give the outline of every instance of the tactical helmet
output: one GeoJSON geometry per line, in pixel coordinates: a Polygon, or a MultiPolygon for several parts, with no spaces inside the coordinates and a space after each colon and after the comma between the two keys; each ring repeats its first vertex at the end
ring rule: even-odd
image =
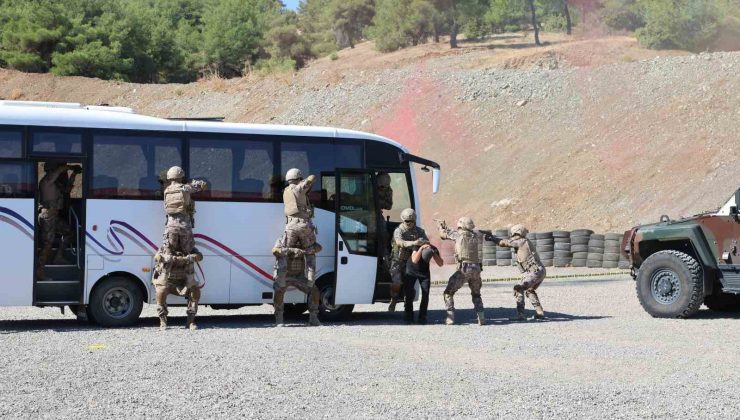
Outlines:
{"type": "Polygon", "coordinates": [[[168,181],[182,179],[186,176],[183,170],[183,169],[177,166],[172,166],[167,172],[166,176],[168,181]]]}
{"type": "Polygon", "coordinates": [[[473,220],[469,217],[466,216],[459,218],[457,223],[457,227],[460,228],[467,230],[473,230],[475,227],[473,220]]]}
{"type": "Polygon", "coordinates": [[[293,169],[288,170],[286,174],[286,181],[291,182],[289,181],[299,180],[303,179],[303,175],[301,171],[300,170],[296,168],[291,168],[293,169]]]}
{"type": "Polygon", "coordinates": [[[516,224],[518,225],[514,225],[511,229],[511,236],[519,235],[521,238],[525,238],[528,232],[528,231],[525,226],[521,224],[516,224]]]}
{"type": "Polygon", "coordinates": [[[391,179],[389,174],[384,172],[383,173],[379,173],[377,177],[377,182],[378,186],[387,187],[389,187],[391,183],[391,179]]]}
{"type": "Polygon", "coordinates": [[[416,214],[414,210],[415,209],[408,208],[404,210],[403,210],[400,215],[402,221],[407,222],[415,222],[416,220],[416,214]]]}

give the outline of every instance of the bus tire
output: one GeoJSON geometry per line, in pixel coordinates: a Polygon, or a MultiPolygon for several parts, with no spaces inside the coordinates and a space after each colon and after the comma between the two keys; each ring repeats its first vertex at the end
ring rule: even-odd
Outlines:
{"type": "Polygon", "coordinates": [[[103,327],[121,327],[133,325],[138,319],[141,313],[143,306],[143,298],[141,290],[133,280],[123,277],[110,277],[99,282],[95,287],[90,297],[90,303],[88,306],[88,313],[91,321],[103,327]]]}
{"type": "Polygon", "coordinates": [[[354,305],[334,305],[332,304],[334,293],[334,283],[332,277],[332,281],[326,281],[319,284],[320,295],[319,316],[322,321],[335,322],[347,320],[354,309],[354,305]]]}

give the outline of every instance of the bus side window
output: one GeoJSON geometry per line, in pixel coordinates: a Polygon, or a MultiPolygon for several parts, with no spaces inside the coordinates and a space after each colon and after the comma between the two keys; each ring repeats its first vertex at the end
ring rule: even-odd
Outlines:
{"type": "Polygon", "coordinates": [[[33,198],[34,194],[33,175],[33,165],[30,163],[0,162],[0,198],[33,198]]]}
{"type": "Polygon", "coordinates": [[[22,158],[22,135],[20,131],[10,130],[0,130],[0,158],[22,158]]]}

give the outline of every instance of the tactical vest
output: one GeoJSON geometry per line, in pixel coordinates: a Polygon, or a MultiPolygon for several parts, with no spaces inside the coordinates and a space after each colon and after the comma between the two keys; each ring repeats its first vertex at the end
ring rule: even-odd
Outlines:
{"type": "MultiPolygon", "coordinates": [[[[422,228],[415,226],[409,229],[404,225],[402,224],[396,229],[400,231],[402,240],[407,241],[415,241],[426,237],[426,236],[422,228]]],[[[398,246],[394,239],[392,242],[392,258],[398,260],[403,261],[407,261],[413,251],[409,248],[405,248],[398,246]]]]}
{"type": "Polygon", "coordinates": [[[303,193],[298,190],[297,185],[288,185],[283,192],[284,212],[286,217],[293,217],[306,219],[310,219],[313,215],[313,210],[308,199],[307,194],[303,193]]]}
{"type": "Polygon", "coordinates": [[[478,251],[480,245],[478,237],[475,233],[467,230],[460,230],[459,235],[455,243],[455,254],[457,262],[481,263],[478,251]]]}
{"type": "Polygon", "coordinates": [[[166,213],[170,215],[183,214],[192,215],[194,208],[192,200],[189,193],[183,191],[182,184],[174,183],[166,188],[164,194],[164,204],[166,213]]]}
{"type": "Polygon", "coordinates": [[[525,239],[525,243],[523,245],[517,252],[517,259],[520,266],[523,271],[533,273],[538,271],[545,267],[542,264],[536,251],[533,251],[529,242],[529,240],[525,239]]]}

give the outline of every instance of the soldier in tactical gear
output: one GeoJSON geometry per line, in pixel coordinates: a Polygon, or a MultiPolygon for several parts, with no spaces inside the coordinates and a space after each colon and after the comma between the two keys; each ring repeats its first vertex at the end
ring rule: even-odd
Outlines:
{"type": "Polygon", "coordinates": [[[188,303],[186,327],[192,330],[198,329],[194,321],[200,296],[200,289],[195,282],[194,264],[202,260],[202,256],[196,249],[192,231],[194,221],[195,205],[191,195],[207,189],[207,182],[200,180],[193,180],[189,183],[184,183],[185,173],[180,167],[174,166],[169,169],[166,174],[168,184],[164,191],[164,206],[166,214],[166,225],[162,246],[155,257],[156,268],[153,282],[157,289],[157,303],[161,329],[165,329],[167,325],[167,315],[166,296],[174,291],[180,295],[188,297],[188,303]]]}
{"type": "Polygon", "coordinates": [[[393,190],[391,186],[391,178],[389,174],[385,172],[379,172],[376,178],[378,196],[380,223],[378,227],[378,242],[380,245],[381,254],[379,255],[384,265],[386,271],[390,265],[390,261],[388,261],[388,251],[391,244],[388,237],[386,218],[383,214],[383,210],[391,210],[393,207],[393,190]]]}
{"type": "Polygon", "coordinates": [[[164,190],[164,204],[166,215],[166,228],[164,236],[164,246],[173,254],[178,252],[188,256],[195,245],[192,232],[195,210],[194,202],[191,197],[192,194],[203,191],[207,188],[207,182],[200,180],[193,180],[189,183],[184,183],[185,173],[180,167],[174,166],[167,171],[166,177],[169,184],[164,190]]]}
{"type": "Polygon", "coordinates": [[[478,250],[481,245],[481,234],[474,231],[475,227],[473,220],[469,217],[461,217],[458,221],[456,230],[449,229],[443,221],[439,225],[439,233],[442,240],[455,240],[455,258],[457,262],[457,270],[450,278],[443,294],[447,312],[446,324],[451,325],[455,323],[454,310],[454,294],[467,282],[471,291],[472,301],[476,312],[479,325],[485,325],[485,316],[481,293],[482,282],[481,275],[482,268],[478,250]]]}
{"type": "Polygon", "coordinates": [[[392,242],[392,251],[390,272],[392,280],[391,289],[391,301],[388,308],[389,312],[394,312],[398,301],[398,297],[403,283],[406,265],[414,246],[421,246],[429,242],[429,240],[424,230],[416,225],[416,214],[413,209],[407,208],[401,212],[401,216],[402,224],[395,229],[392,242]]]}
{"type": "Polygon", "coordinates": [[[69,202],[68,197],[73,187],[76,176],[82,172],[82,167],[63,164],[55,162],[46,162],[44,166],[45,175],[39,182],[39,189],[40,193],[39,204],[38,223],[41,229],[41,250],[39,254],[36,274],[38,278],[45,278],[44,266],[48,263],[55,237],[60,234],[61,238],[54,261],[57,264],[66,264],[63,253],[72,240],[73,230],[64,218],[69,209],[69,202]],[[72,175],[68,177],[68,171],[72,171],[72,175]]]}
{"type": "MultiPolygon", "coordinates": [[[[308,195],[317,177],[310,175],[305,179],[299,169],[293,168],[288,171],[286,175],[287,186],[283,192],[284,212],[286,219],[285,234],[288,248],[295,248],[302,246],[304,251],[316,245],[316,231],[312,221],[313,215],[313,208],[309,200],[308,195]]],[[[304,253],[308,281],[312,283],[315,281],[316,257],[314,253],[304,253]]]]}
{"type": "Polygon", "coordinates": [[[546,275],[546,271],[537,253],[533,250],[529,241],[526,237],[528,232],[526,228],[521,224],[517,224],[511,228],[511,238],[508,240],[500,240],[498,244],[502,247],[509,247],[515,249],[518,266],[523,275],[521,282],[514,287],[514,295],[516,300],[517,316],[517,320],[526,320],[524,309],[525,305],[524,296],[528,298],[534,307],[536,312],[535,319],[544,319],[545,315],[537,294],[536,290],[543,281],[546,275]]]}
{"type": "Polygon", "coordinates": [[[169,248],[162,246],[155,255],[155,268],[152,281],[156,291],[157,312],[160,320],[160,330],[167,329],[167,295],[172,294],[186,297],[188,301],[186,328],[196,331],[197,327],[194,321],[197,311],[201,293],[200,288],[195,279],[194,264],[203,260],[202,254],[196,248],[192,248],[188,255],[178,252],[172,252],[169,248]]]}
{"type": "Polygon", "coordinates": [[[309,326],[320,326],[318,315],[320,299],[320,293],[314,282],[308,278],[306,271],[305,255],[314,255],[321,251],[321,246],[317,243],[305,248],[299,247],[289,247],[287,243],[287,234],[283,233],[273,247],[272,252],[276,259],[274,270],[274,282],[273,287],[275,292],[273,305],[275,310],[276,326],[280,327],[284,326],[284,295],[289,287],[294,287],[306,294],[309,298],[309,326]]]}

